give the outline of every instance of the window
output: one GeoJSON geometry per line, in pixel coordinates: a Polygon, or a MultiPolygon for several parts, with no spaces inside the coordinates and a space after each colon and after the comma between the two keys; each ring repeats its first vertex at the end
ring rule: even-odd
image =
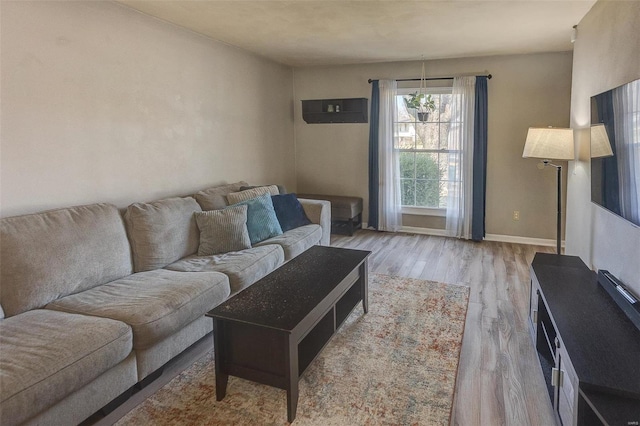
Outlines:
{"type": "Polygon", "coordinates": [[[397,115],[394,122],[394,148],[399,151],[401,194],[403,207],[410,207],[440,209],[446,209],[447,193],[447,179],[449,162],[448,135],[451,124],[451,88],[447,87],[423,89],[426,96],[421,101],[422,107],[416,108],[411,105],[412,95],[417,93],[419,89],[398,89],[397,102],[397,115]],[[425,103],[431,104],[433,110],[424,115],[425,103]]]}

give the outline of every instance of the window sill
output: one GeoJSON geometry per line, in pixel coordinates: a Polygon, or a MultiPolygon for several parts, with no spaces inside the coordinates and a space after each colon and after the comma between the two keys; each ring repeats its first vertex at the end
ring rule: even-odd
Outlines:
{"type": "Polygon", "coordinates": [[[446,209],[440,208],[413,207],[403,206],[402,209],[402,213],[412,215],[429,216],[446,217],[446,209]]]}

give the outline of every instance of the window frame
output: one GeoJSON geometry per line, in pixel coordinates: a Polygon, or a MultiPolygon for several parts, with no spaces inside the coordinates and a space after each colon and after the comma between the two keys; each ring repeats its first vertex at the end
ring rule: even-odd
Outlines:
{"type": "MultiPolygon", "coordinates": [[[[421,206],[409,205],[401,205],[402,214],[444,217],[446,216],[446,207],[421,206]]],[[[456,151],[444,148],[438,149],[421,149],[415,148],[415,143],[413,149],[405,148],[393,148],[398,153],[406,152],[415,153],[421,153],[440,154],[444,153],[448,154],[456,151]]],[[[437,86],[430,86],[423,89],[425,94],[452,94],[452,86],[447,86],[439,85],[437,86]]],[[[402,96],[410,94],[420,90],[420,87],[411,86],[399,87],[397,91],[397,96],[402,96]]],[[[421,122],[416,118],[413,122],[397,121],[397,115],[394,119],[394,126],[401,124],[411,124],[414,126],[421,122]]],[[[438,125],[443,122],[438,120],[438,125]]],[[[441,176],[438,182],[442,182],[441,176]]],[[[414,176],[414,182],[417,180],[414,176]]],[[[399,179],[402,180],[401,176],[399,179]]]]}

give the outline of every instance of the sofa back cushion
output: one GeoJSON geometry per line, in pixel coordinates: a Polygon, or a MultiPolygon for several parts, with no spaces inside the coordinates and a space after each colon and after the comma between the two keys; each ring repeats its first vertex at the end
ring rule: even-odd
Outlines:
{"type": "Polygon", "coordinates": [[[125,220],[133,254],[134,268],[135,272],[147,271],[161,268],[182,258],[197,252],[199,244],[199,233],[194,216],[194,212],[200,212],[201,208],[193,197],[189,197],[183,198],[171,198],[148,203],[135,203],[129,206],[125,214],[125,220]]]}
{"type": "Polygon", "coordinates": [[[132,274],[131,252],[122,218],[116,207],[109,204],[94,204],[0,219],[0,301],[7,317],[41,307],[58,298],[85,290],[132,274]]]}
{"type": "Polygon", "coordinates": [[[211,187],[204,190],[200,191],[194,196],[203,211],[222,209],[226,207],[231,203],[228,203],[226,196],[231,193],[235,192],[239,192],[241,187],[249,185],[245,182],[241,181],[235,183],[211,187]]]}

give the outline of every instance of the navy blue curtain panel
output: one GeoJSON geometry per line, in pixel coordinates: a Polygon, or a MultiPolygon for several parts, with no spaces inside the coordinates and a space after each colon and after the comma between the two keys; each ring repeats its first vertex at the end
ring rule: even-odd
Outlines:
{"type": "Polygon", "coordinates": [[[487,111],[488,107],[487,84],[487,76],[477,76],[475,87],[475,105],[474,128],[473,169],[472,219],[471,226],[472,241],[482,241],[485,236],[485,216],[486,194],[487,144],[487,124],[488,120],[487,111]]]}
{"type": "Polygon", "coordinates": [[[379,183],[379,101],[379,84],[378,80],[372,80],[371,106],[370,110],[369,131],[369,209],[368,226],[378,230],[379,183]]]}

